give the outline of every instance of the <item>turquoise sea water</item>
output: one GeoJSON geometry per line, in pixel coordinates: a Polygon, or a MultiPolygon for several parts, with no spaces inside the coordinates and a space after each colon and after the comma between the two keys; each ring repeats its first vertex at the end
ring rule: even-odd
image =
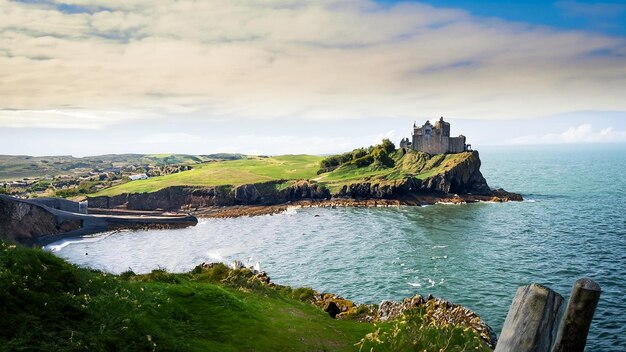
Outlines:
{"type": "Polygon", "coordinates": [[[337,293],[356,301],[378,303],[384,299],[398,299],[418,293],[439,296],[473,309],[499,333],[517,287],[534,282],[546,285],[567,297],[575,280],[589,276],[601,285],[603,293],[592,324],[587,346],[588,351],[626,351],[626,185],[626,145],[586,145],[582,146],[550,146],[481,148],[482,171],[491,186],[523,194],[527,201],[502,204],[438,205],[423,207],[375,208],[301,209],[276,215],[250,218],[202,220],[194,229],[125,232],[56,243],[48,246],[57,254],[79,264],[118,273],[130,268],[136,272],[144,272],[160,267],[173,271],[186,271],[203,262],[241,260],[251,265],[258,261],[276,283],[298,286],[309,286],[321,291],[337,293]]]}

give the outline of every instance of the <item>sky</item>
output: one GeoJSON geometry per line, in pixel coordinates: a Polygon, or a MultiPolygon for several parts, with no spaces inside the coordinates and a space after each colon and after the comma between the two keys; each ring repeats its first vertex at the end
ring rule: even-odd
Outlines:
{"type": "Polygon", "coordinates": [[[484,145],[626,143],[626,1],[485,1],[259,0],[218,1],[166,0],[0,0],[0,154],[57,155],[92,155],[112,153],[199,153],[234,152],[251,154],[336,153],[379,142],[384,137],[396,142],[410,135],[414,121],[420,124],[442,116],[452,124],[452,135],[464,134],[475,148],[484,145]]]}

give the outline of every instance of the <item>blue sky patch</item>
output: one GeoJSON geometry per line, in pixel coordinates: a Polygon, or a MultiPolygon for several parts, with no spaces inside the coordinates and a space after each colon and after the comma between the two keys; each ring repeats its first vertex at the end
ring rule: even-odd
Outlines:
{"type": "Polygon", "coordinates": [[[531,0],[522,1],[516,0],[423,0],[419,1],[413,0],[377,0],[378,3],[392,6],[398,3],[407,2],[425,3],[438,8],[452,8],[465,10],[475,16],[486,17],[494,17],[510,21],[516,21],[549,26],[564,29],[589,31],[615,35],[626,35],[626,0],[608,0],[600,1],[578,0],[553,1],[531,0]]]}

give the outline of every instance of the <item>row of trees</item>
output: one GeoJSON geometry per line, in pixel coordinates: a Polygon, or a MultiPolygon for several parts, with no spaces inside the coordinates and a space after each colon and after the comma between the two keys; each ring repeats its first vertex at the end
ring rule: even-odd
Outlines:
{"type": "Polygon", "coordinates": [[[395,145],[388,139],[383,139],[382,143],[377,145],[366,148],[358,148],[346,153],[330,156],[322,160],[320,163],[321,168],[318,173],[329,172],[343,165],[355,165],[358,167],[362,167],[370,165],[374,163],[378,163],[382,166],[394,167],[394,162],[390,155],[395,151],[395,145]]]}

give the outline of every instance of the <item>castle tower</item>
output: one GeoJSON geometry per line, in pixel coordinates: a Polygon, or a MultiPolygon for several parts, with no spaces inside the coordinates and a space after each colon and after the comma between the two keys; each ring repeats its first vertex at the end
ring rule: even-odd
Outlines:
{"type": "Polygon", "coordinates": [[[428,121],[420,127],[417,127],[414,122],[414,128],[412,136],[412,149],[432,154],[459,153],[464,151],[467,149],[465,136],[462,135],[458,137],[450,137],[450,123],[444,121],[443,116],[433,125],[428,121]]]}

